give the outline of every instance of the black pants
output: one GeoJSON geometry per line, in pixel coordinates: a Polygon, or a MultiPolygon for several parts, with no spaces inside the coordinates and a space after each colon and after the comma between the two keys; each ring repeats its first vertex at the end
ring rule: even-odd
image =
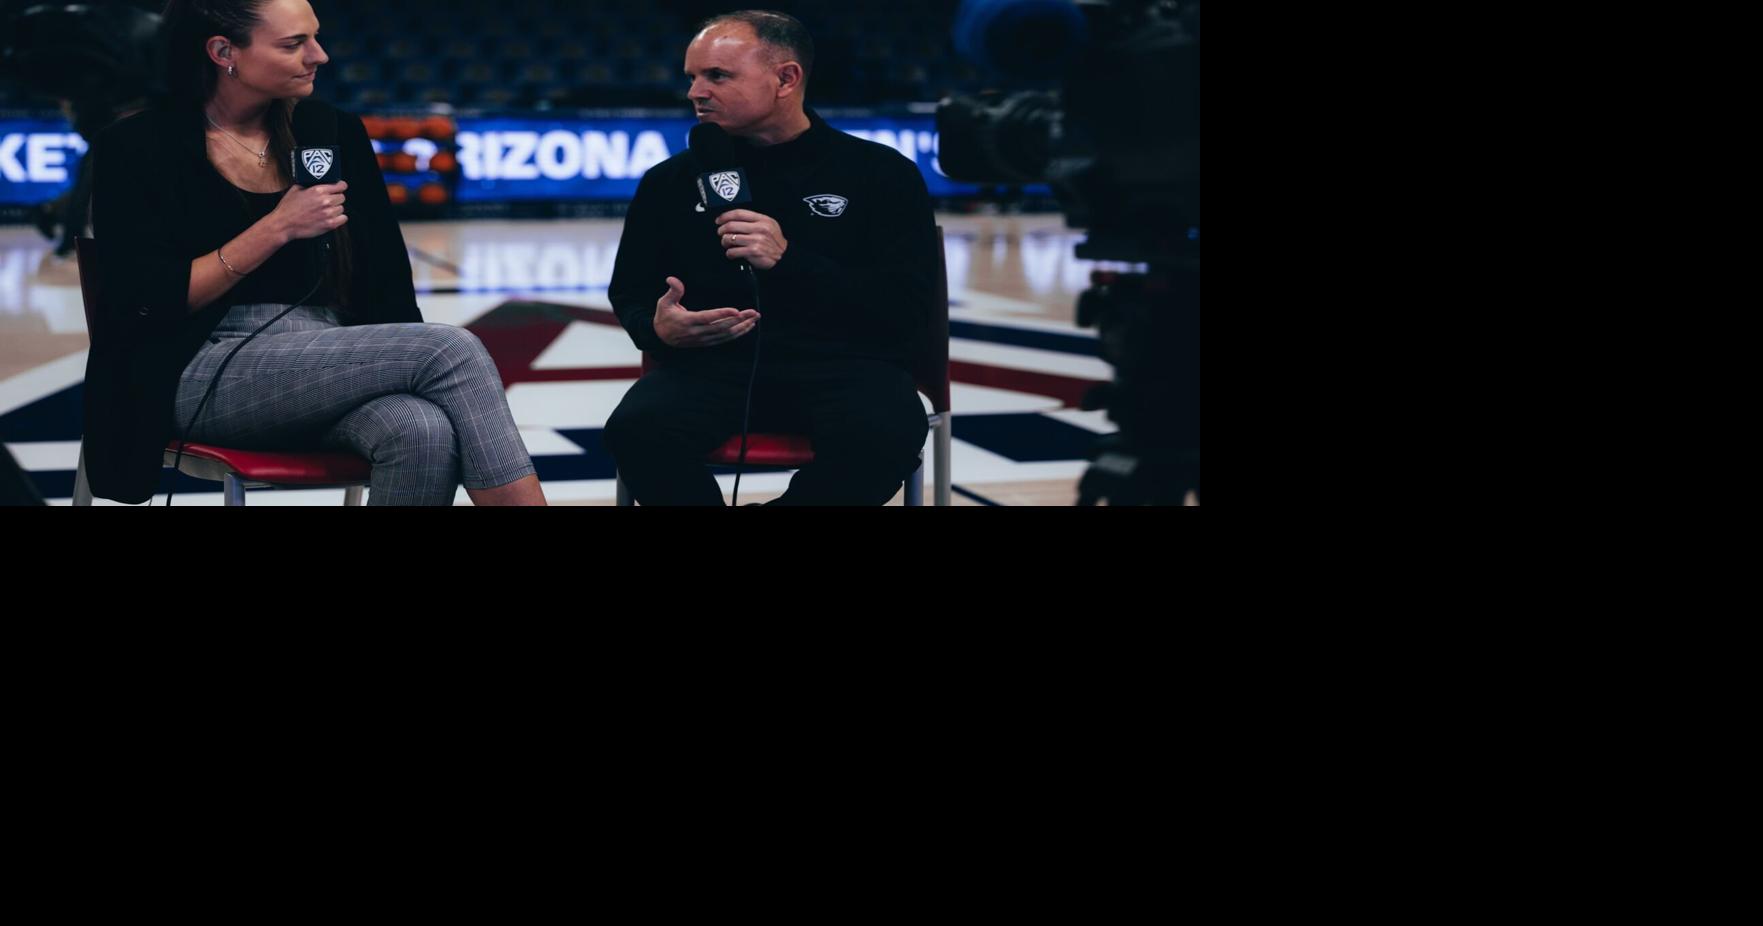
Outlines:
{"type": "MultiPolygon", "coordinates": [[[[752,432],[777,431],[806,434],[813,442],[815,461],[795,474],[787,491],[774,505],[883,505],[892,497],[915,468],[928,428],[924,408],[908,373],[883,361],[841,359],[762,364],[753,397],[752,432]]],[[[722,494],[705,462],[709,453],[740,430],[750,367],[740,364],[672,366],[651,372],[633,386],[607,422],[603,438],[635,500],[644,505],[722,505],[722,494]]]]}

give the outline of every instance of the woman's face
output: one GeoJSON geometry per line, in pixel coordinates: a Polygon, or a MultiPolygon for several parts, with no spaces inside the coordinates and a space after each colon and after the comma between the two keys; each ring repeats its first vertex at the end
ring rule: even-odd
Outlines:
{"type": "MultiPolygon", "coordinates": [[[[271,99],[304,98],[313,92],[317,68],[330,60],[318,42],[319,21],[307,0],[270,0],[260,9],[261,23],[253,30],[251,44],[246,48],[232,47],[230,62],[238,68],[237,82],[244,88],[271,99]]],[[[236,79],[222,76],[224,81],[236,79]]]]}

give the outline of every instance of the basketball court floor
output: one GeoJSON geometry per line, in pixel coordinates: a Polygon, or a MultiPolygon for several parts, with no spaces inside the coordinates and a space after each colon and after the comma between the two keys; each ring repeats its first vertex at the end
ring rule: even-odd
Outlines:
{"type": "MultiPolygon", "coordinates": [[[[1077,260],[1072,247],[1084,237],[1052,214],[1024,216],[941,216],[949,272],[954,439],[951,457],[955,505],[1072,505],[1094,439],[1115,429],[1104,413],[1079,410],[1084,391],[1113,375],[1099,355],[1096,334],[1074,326],[1075,303],[1096,268],[1129,269],[1077,260]]],[[[420,305],[427,321],[466,326],[484,340],[502,373],[510,403],[551,504],[602,505],[614,501],[613,463],[599,439],[605,420],[639,372],[639,354],[612,314],[606,295],[621,228],[619,220],[478,221],[405,224],[420,305]]],[[[81,436],[81,393],[88,343],[75,265],[52,257],[52,245],[29,226],[0,226],[0,438],[52,504],[70,505],[81,436]]],[[[248,505],[341,505],[342,490],[253,490],[248,505]]],[[[750,473],[742,478],[741,501],[761,501],[783,492],[788,473],[750,473]]],[[[219,505],[223,499],[216,483],[180,483],[176,505],[219,505]]],[[[455,504],[470,504],[462,489],[455,504]]]]}

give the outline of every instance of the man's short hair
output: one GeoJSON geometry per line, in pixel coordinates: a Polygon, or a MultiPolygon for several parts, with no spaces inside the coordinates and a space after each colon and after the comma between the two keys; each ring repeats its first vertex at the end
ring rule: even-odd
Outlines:
{"type": "Polygon", "coordinates": [[[742,23],[752,28],[760,42],[784,56],[783,60],[793,59],[802,66],[805,81],[812,71],[815,53],[813,40],[805,26],[796,18],[785,13],[767,10],[742,10],[714,16],[700,23],[694,35],[714,26],[730,23],[742,23]]]}

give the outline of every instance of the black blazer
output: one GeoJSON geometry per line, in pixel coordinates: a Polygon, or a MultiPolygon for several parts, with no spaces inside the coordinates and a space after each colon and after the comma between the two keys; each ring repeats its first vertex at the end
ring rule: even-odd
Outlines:
{"type": "MultiPolygon", "coordinates": [[[[175,436],[172,411],[180,375],[231,305],[225,296],[194,314],[187,303],[191,261],[225,244],[250,226],[235,188],[208,163],[201,110],[153,108],[106,128],[94,145],[93,225],[100,253],[100,298],[85,381],[85,462],[94,495],[130,503],[148,500],[157,485],[165,445],[175,436]]],[[[337,146],[341,162],[353,262],[347,314],[348,324],[419,322],[408,254],[362,121],[317,100],[306,100],[296,107],[292,124],[298,144],[337,146]]]]}

